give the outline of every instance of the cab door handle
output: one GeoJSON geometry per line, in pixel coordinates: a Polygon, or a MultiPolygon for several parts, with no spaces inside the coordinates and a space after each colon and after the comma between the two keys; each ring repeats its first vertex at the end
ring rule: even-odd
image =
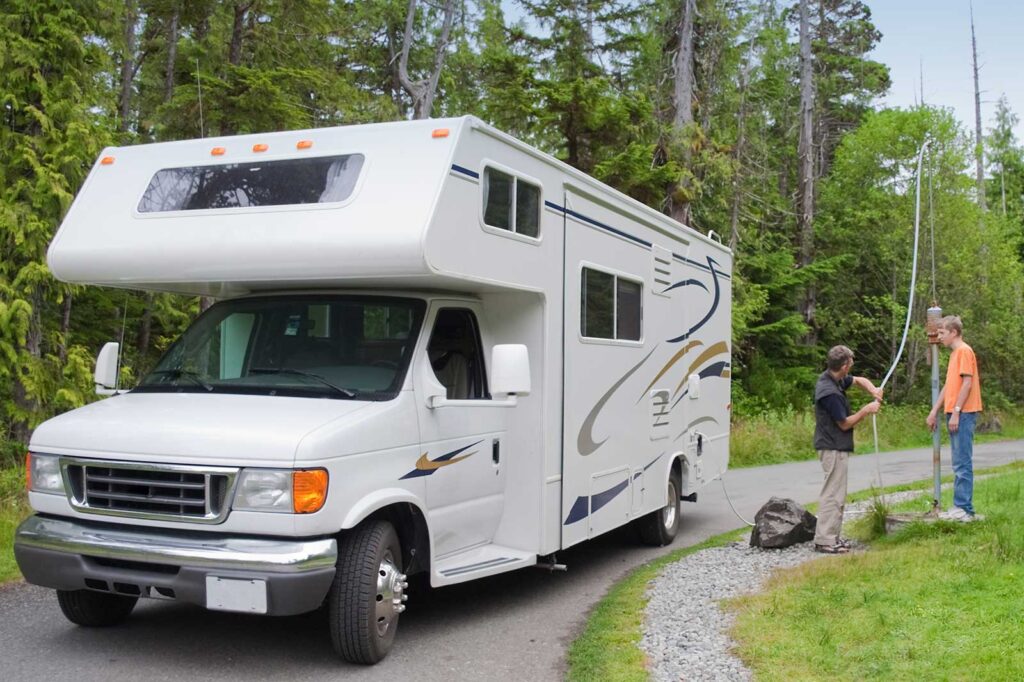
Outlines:
{"type": "Polygon", "coordinates": [[[492,444],[492,460],[494,465],[498,465],[500,462],[500,439],[493,439],[492,444]]]}

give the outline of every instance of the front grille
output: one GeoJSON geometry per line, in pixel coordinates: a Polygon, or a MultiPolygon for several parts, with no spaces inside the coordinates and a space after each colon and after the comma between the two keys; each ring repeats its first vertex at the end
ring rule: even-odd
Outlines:
{"type": "Polygon", "coordinates": [[[220,522],[226,516],[229,497],[237,473],[235,469],[103,461],[101,460],[62,460],[71,504],[83,512],[143,518],[156,518],[205,523],[220,522]]]}

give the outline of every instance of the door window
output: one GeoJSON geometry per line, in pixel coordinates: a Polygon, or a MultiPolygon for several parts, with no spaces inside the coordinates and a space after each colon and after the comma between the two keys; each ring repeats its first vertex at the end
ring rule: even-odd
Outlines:
{"type": "Polygon", "coordinates": [[[431,365],[437,379],[446,389],[446,397],[451,400],[490,399],[486,381],[486,376],[478,325],[474,313],[465,309],[442,309],[437,314],[427,350],[431,365]]]}

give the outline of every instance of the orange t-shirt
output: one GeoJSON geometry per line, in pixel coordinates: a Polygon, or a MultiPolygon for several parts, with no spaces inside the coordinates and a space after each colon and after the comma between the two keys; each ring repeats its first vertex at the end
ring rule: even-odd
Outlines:
{"type": "Polygon", "coordinates": [[[967,398],[961,407],[963,412],[982,412],[980,381],[975,353],[971,347],[965,343],[958,348],[952,351],[947,369],[946,384],[946,391],[944,397],[944,412],[952,413],[963,383],[963,376],[972,376],[972,382],[967,398]]]}

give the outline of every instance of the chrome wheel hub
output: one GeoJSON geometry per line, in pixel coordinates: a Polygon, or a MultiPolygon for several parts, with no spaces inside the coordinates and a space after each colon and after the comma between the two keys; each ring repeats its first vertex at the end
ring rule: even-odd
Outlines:
{"type": "Polygon", "coordinates": [[[382,637],[388,633],[399,616],[406,608],[404,603],[408,597],[405,591],[408,587],[407,576],[399,571],[389,550],[382,558],[378,569],[376,591],[376,626],[377,634],[382,637]]]}
{"type": "Polygon", "coordinates": [[[676,522],[678,511],[678,495],[674,483],[670,481],[668,487],[668,501],[666,506],[662,511],[662,519],[664,527],[667,531],[671,531],[676,522]]]}

